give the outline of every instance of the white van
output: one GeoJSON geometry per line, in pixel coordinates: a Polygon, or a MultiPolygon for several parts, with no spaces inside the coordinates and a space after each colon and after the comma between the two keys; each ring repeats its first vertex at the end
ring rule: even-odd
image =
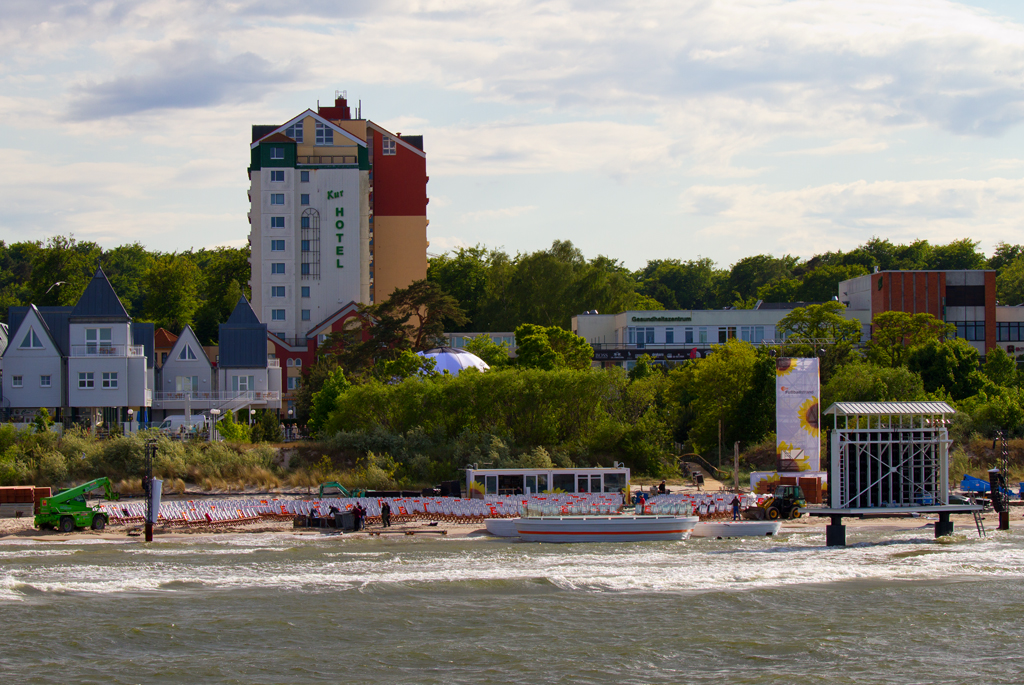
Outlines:
{"type": "Polygon", "coordinates": [[[159,426],[160,432],[166,435],[178,435],[182,433],[182,427],[185,427],[185,432],[192,432],[205,430],[210,419],[206,416],[201,414],[191,415],[191,430],[186,424],[186,415],[174,415],[166,417],[159,426]]]}

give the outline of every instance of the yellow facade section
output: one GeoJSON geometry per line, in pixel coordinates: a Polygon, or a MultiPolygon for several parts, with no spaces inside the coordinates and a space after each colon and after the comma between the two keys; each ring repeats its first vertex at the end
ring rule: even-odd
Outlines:
{"type": "Polygon", "coordinates": [[[380,302],[388,298],[395,289],[408,287],[413,281],[426,279],[427,265],[426,251],[427,245],[426,216],[377,216],[375,220],[373,252],[374,290],[374,302],[380,302]]]}
{"type": "MultiPolygon", "coordinates": [[[[358,144],[341,135],[335,134],[333,138],[334,146],[316,146],[316,119],[307,116],[303,121],[303,143],[297,145],[296,154],[300,157],[314,156],[318,157],[327,156],[347,156],[358,157],[358,144]]],[[[365,122],[363,128],[365,129],[365,122]]]]}

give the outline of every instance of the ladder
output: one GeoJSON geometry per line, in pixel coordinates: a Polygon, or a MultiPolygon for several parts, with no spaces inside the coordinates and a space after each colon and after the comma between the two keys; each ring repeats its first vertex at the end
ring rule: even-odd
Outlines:
{"type": "Polygon", "coordinates": [[[973,514],[977,529],[979,537],[986,537],[986,533],[983,518],[980,511],[974,511],[973,514]]]}

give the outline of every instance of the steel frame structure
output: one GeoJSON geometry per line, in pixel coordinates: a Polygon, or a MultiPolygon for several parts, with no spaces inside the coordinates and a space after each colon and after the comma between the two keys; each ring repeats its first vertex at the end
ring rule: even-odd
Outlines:
{"type": "Polygon", "coordinates": [[[948,417],[956,411],[944,402],[899,403],[837,403],[824,412],[837,418],[831,444],[830,505],[833,509],[900,508],[948,505],[948,417]]]}

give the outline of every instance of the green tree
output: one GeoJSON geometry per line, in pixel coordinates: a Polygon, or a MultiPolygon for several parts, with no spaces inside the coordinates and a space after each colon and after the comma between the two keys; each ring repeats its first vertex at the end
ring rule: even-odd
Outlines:
{"type": "Polygon", "coordinates": [[[584,369],[590,367],[593,357],[593,348],[582,338],[557,326],[544,327],[531,324],[523,324],[515,330],[517,346],[517,365],[526,368],[537,368],[547,370],[567,368],[572,369],[584,369]]]}
{"type": "Polygon", "coordinates": [[[788,255],[778,258],[771,255],[757,255],[741,259],[732,266],[727,280],[724,285],[729,296],[724,299],[720,294],[719,301],[739,299],[745,300],[756,296],[759,288],[774,281],[791,278],[795,267],[799,262],[799,258],[788,255]]]}
{"type": "Polygon", "coordinates": [[[146,284],[147,296],[145,310],[145,316],[157,325],[176,333],[193,322],[193,317],[200,303],[198,295],[202,274],[188,254],[181,255],[164,255],[159,258],[149,271],[146,284]]]}
{"type": "Polygon", "coordinates": [[[335,367],[324,379],[319,390],[312,395],[311,407],[309,411],[308,422],[301,421],[307,425],[309,433],[314,436],[319,436],[329,419],[331,413],[336,410],[339,397],[352,386],[345,376],[342,369],[335,367]]]}
{"type": "MultiPolygon", "coordinates": [[[[753,404],[758,404],[754,398],[746,399],[750,392],[764,394],[764,373],[758,374],[759,355],[749,343],[733,339],[722,346],[715,346],[713,353],[702,359],[691,362],[672,371],[671,375],[677,379],[676,392],[680,402],[692,405],[693,417],[688,436],[695,449],[700,452],[711,452],[718,447],[719,420],[723,427],[723,443],[730,447],[734,441],[748,442],[762,438],[764,435],[753,435],[759,430],[752,430],[750,418],[746,413],[753,404]]],[[[764,421],[760,421],[758,429],[763,428],[764,421]]],[[[774,369],[771,382],[774,386],[774,369]]]]}
{"type": "Polygon", "coordinates": [[[999,242],[996,246],[993,255],[988,261],[987,268],[996,270],[1001,273],[1004,267],[1012,263],[1018,257],[1024,254],[1024,246],[1020,245],[1011,245],[1004,242],[999,242]]]}
{"type": "Polygon", "coordinates": [[[510,347],[507,342],[495,343],[492,337],[486,334],[481,334],[466,341],[464,349],[480,358],[492,368],[510,365],[510,347]]]}
{"type": "Polygon", "coordinates": [[[894,367],[904,364],[908,350],[931,341],[939,341],[955,334],[955,325],[945,323],[926,313],[911,314],[907,312],[890,311],[877,314],[874,318],[872,337],[868,344],[867,356],[873,362],[882,366],[894,367]]]}
{"type": "Polygon", "coordinates": [[[496,253],[480,245],[469,248],[460,248],[453,254],[445,254],[431,259],[428,267],[427,280],[438,285],[441,289],[454,297],[466,314],[466,320],[462,323],[446,322],[446,330],[453,332],[481,330],[480,309],[486,297],[489,274],[496,253]]]}
{"type": "Polygon", "coordinates": [[[904,367],[884,367],[865,361],[856,361],[839,368],[822,388],[822,399],[821,406],[826,409],[836,402],[916,401],[925,399],[925,390],[920,376],[904,367]]]}
{"type": "Polygon", "coordinates": [[[1014,306],[1024,304],[1024,256],[1017,256],[1013,261],[1004,266],[1002,271],[997,276],[996,282],[997,286],[997,298],[1001,304],[1014,306]]]}
{"type": "Polygon", "coordinates": [[[1010,387],[1015,384],[1017,373],[1015,360],[1000,347],[998,346],[988,351],[983,370],[984,375],[996,385],[1004,387],[1010,387]]]}
{"type": "Polygon", "coordinates": [[[932,339],[921,345],[912,348],[907,355],[907,367],[920,375],[926,391],[934,393],[942,389],[954,400],[959,401],[976,394],[985,387],[985,379],[978,369],[979,353],[969,342],[959,338],[942,341],[932,339]]]}
{"type": "Polygon", "coordinates": [[[29,283],[29,296],[33,304],[51,306],[73,306],[81,296],[100,263],[101,250],[95,243],[87,242],[79,243],[71,236],[53,236],[34,254],[29,283]]]}
{"type": "Polygon", "coordinates": [[[845,306],[836,301],[829,301],[822,304],[795,308],[777,323],[776,328],[780,337],[795,340],[794,344],[786,343],[780,352],[785,356],[817,356],[820,361],[820,371],[822,382],[827,382],[835,369],[849,358],[854,345],[861,340],[861,325],[858,320],[844,318],[845,306]]]}
{"type": "Polygon", "coordinates": [[[653,359],[650,355],[644,354],[637,359],[634,367],[628,371],[628,376],[631,381],[635,381],[644,379],[658,373],[658,369],[653,362],[653,359]]]}
{"type": "Polygon", "coordinates": [[[973,241],[968,238],[964,238],[944,245],[937,245],[932,248],[932,252],[928,267],[937,270],[968,270],[985,269],[987,261],[984,255],[978,251],[979,241],[973,241]]]}
{"type": "Polygon", "coordinates": [[[838,284],[843,281],[852,279],[869,273],[868,269],[861,264],[841,265],[832,265],[826,264],[815,269],[803,276],[801,284],[797,294],[797,301],[812,302],[826,302],[838,296],[838,284]]]}
{"type": "Polygon", "coordinates": [[[140,316],[143,312],[146,299],[146,275],[154,261],[154,256],[140,243],[136,242],[117,247],[105,253],[103,257],[103,268],[112,286],[131,316],[140,316]]]}
{"type": "Polygon", "coordinates": [[[37,412],[32,422],[35,433],[47,433],[54,422],[53,421],[50,416],[47,408],[42,407],[37,412]]]}

